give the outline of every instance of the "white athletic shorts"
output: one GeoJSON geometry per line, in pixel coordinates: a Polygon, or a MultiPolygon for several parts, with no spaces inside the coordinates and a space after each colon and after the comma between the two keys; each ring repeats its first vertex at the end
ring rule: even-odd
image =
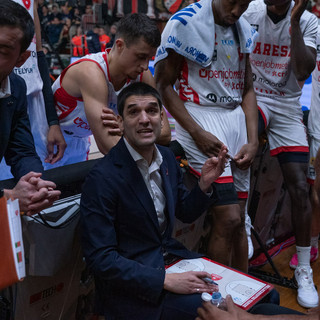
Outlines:
{"type": "MultiPolygon", "coordinates": [[[[231,109],[212,107],[205,107],[197,105],[191,105],[186,102],[185,106],[192,118],[205,130],[213,134],[227,146],[229,154],[233,157],[237,154],[243,145],[247,143],[247,134],[245,116],[244,112],[240,106],[235,109],[231,109]]],[[[204,163],[209,157],[203,153],[198,149],[189,133],[176,122],[176,135],[177,139],[184,149],[190,166],[195,170],[200,172],[204,163]]],[[[241,192],[247,193],[249,191],[250,179],[250,170],[241,170],[230,164],[230,160],[223,174],[215,181],[218,183],[229,183],[233,182],[238,193],[241,192]]]]}
{"type": "Polygon", "coordinates": [[[281,106],[275,107],[274,108],[275,100],[272,106],[266,104],[262,102],[258,102],[259,110],[264,120],[264,122],[267,133],[270,146],[271,157],[283,152],[309,152],[306,127],[303,123],[303,115],[301,110],[294,108],[293,107],[289,114],[287,107],[286,110],[281,110],[281,106]]]}

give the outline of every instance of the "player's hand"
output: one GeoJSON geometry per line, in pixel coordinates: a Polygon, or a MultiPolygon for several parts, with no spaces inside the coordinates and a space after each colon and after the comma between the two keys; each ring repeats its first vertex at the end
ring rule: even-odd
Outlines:
{"type": "Polygon", "coordinates": [[[205,281],[201,279],[207,277],[211,278],[210,274],[206,272],[192,271],[187,271],[189,272],[166,274],[165,276],[164,289],[171,292],[179,294],[190,294],[207,292],[211,292],[218,291],[218,286],[216,285],[205,282],[205,281]]]}
{"type": "Polygon", "coordinates": [[[295,4],[292,10],[291,15],[291,23],[299,23],[300,21],[300,19],[303,13],[306,9],[308,2],[308,0],[295,0],[295,4]]]}
{"type": "Polygon", "coordinates": [[[51,125],[49,128],[47,136],[47,150],[48,154],[45,160],[46,163],[54,164],[62,158],[67,145],[64,138],[59,125],[51,125]],[[54,148],[56,145],[56,153],[54,153],[54,148]]]}
{"type": "Polygon", "coordinates": [[[224,144],[215,136],[209,132],[201,129],[201,130],[197,131],[197,133],[193,134],[192,137],[200,151],[207,155],[209,157],[213,157],[213,156],[217,157],[221,149],[224,144]]]}
{"type": "Polygon", "coordinates": [[[107,127],[108,127],[108,131],[110,135],[117,135],[121,136],[122,134],[122,132],[119,126],[118,118],[112,110],[108,108],[103,108],[101,117],[103,125],[107,127]]]}
{"type": "Polygon", "coordinates": [[[202,168],[201,175],[199,183],[199,186],[203,192],[207,192],[208,189],[215,180],[224,172],[226,163],[227,163],[227,148],[224,146],[222,146],[219,153],[217,157],[212,157],[208,159],[207,159],[202,168]]]}
{"type": "Polygon", "coordinates": [[[20,210],[26,214],[31,215],[37,213],[42,210],[52,205],[54,201],[58,199],[61,193],[59,190],[54,190],[56,187],[55,183],[41,179],[41,173],[30,172],[23,176],[12,190],[10,196],[15,199],[19,199],[20,210]]]}
{"type": "Polygon", "coordinates": [[[248,143],[248,144],[243,145],[239,152],[234,156],[234,161],[236,166],[240,169],[245,170],[249,168],[253,162],[257,151],[258,146],[255,144],[248,143]]]}
{"type": "Polygon", "coordinates": [[[227,311],[222,310],[208,302],[203,302],[202,307],[201,307],[197,309],[198,315],[199,316],[195,319],[198,320],[248,320],[252,318],[253,318],[253,316],[245,311],[239,308],[234,304],[230,295],[226,296],[227,311]]]}

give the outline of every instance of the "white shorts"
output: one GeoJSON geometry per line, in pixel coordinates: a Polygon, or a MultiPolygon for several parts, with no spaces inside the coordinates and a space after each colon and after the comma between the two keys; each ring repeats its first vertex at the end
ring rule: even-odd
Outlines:
{"type": "MultiPolygon", "coordinates": [[[[194,106],[186,103],[186,108],[194,120],[205,130],[213,134],[227,146],[229,154],[233,157],[237,154],[243,145],[247,143],[247,135],[245,114],[240,106],[235,109],[230,109],[211,107],[194,106]]],[[[177,139],[184,149],[190,166],[197,171],[200,172],[204,163],[209,157],[203,153],[198,149],[189,133],[176,122],[176,135],[177,139]]],[[[246,193],[249,191],[250,179],[250,170],[239,170],[235,165],[231,165],[229,160],[224,172],[216,181],[218,183],[234,183],[237,192],[246,193]]]]}
{"type": "Polygon", "coordinates": [[[308,168],[307,177],[309,184],[313,185],[316,177],[314,165],[314,162],[318,151],[320,147],[320,137],[315,137],[314,135],[310,134],[309,142],[310,144],[309,163],[308,168]]]}
{"type": "Polygon", "coordinates": [[[281,110],[281,106],[274,107],[274,105],[271,106],[260,101],[258,105],[261,116],[262,115],[267,133],[270,146],[271,157],[283,152],[309,152],[306,127],[303,123],[303,115],[301,110],[294,108],[288,112],[288,109],[284,110],[281,110]]]}

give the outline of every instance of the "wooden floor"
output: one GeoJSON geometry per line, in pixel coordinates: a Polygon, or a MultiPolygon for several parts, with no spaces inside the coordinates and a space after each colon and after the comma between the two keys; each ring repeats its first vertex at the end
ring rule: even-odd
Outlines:
{"type": "MultiPolygon", "coordinates": [[[[295,252],[295,245],[283,250],[281,253],[273,258],[273,262],[282,276],[289,278],[293,277],[294,272],[289,266],[289,262],[292,256],[295,252]]],[[[297,291],[295,290],[276,285],[274,286],[278,291],[280,295],[280,305],[286,307],[302,312],[306,312],[308,310],[298,305],[296,298],[297,291]]],[[[320,259],[319,259],[311,264],[313,270],[313,274],[314,282],[317,287],[319,293],[320,285],[320,259]]],[[[261,268],[262,270],[274,273],[269,263],[261,268]]]]}

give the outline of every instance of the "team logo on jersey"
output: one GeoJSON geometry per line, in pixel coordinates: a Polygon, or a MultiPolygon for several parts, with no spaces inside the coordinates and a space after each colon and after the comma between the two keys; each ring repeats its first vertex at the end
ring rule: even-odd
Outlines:
{"type": "Polygon", "coordinates": [[[251,24],[252,29],[253,27],[258,33],[259,27],[259,25],[257,24],[251,24]]]}
{"type": "Polygon", "coordinates": [[[31,0],[22,0],[23,3],[27,10],[29,10],[31,6],[31,0]]]}
{"type": "Polygon", "coordinates": [[[317,53],[320,53],[320,45],[317,45],[317,53]]]}
{"type": "Polygon", "coordinates": [[[256,81],[257,77],[255,73],[252,73],[253,81],[256,81]]]}
{"type": "Polygon", "coordinates": [[[213,93],[209,93],[206,97],[207,99],[215,103],[217,100],[217,96],[213,93]]]}

